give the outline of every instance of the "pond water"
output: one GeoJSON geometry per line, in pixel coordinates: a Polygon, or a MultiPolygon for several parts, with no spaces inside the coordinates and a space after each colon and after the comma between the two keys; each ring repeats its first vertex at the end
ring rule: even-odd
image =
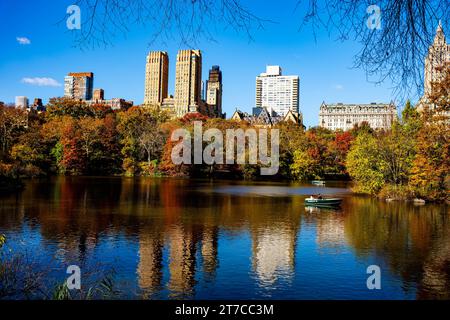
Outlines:
{"type": "Polygon", "coordinates": [[[28,182],[21,193],[0,196],[0,232],[7,236],[6,255],[20,254],[25,256],[49,287],[67,278],[66,268],[71,265],[81,266],[83,280],[96,274],[113,272],[115,287],[124,299],[450,299],[450,214],[448,205],[416,205],[404,203],[388,203],[367,197],[354,195],[346,185],[341,183],[327,183],[326,187],[299,184],[170,179],[133,179],[114,177],[58,177],[50,180],[28,182]],[[337,210],[304,207],[304,198],[317,193],[345,198],[342,207],[337,210]],[[381,268],[381,290],[368,290],[367,285],[367,268],[373,264],[381,268]]]}

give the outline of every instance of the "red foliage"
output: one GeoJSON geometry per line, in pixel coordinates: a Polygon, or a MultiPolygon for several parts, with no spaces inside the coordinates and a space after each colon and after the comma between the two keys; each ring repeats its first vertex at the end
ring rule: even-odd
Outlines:
{"type": "Polygon", "coordinates": [[[86,164],[86,160],[80,146],[79,139],[80,141],[79,131],[76,127],[74,123],[70,123],[63,129],[63,134],[61,138],[61,142],[64,151],[63,156],[60,162],[60,166],[64,168],[64,171],[70,174],[82,174],[85,170],[86,164]]]}
{"type": "Polygon", "coordinates": [[[208,118],[208,117],[199,113],[189,113],[184,116],[184,117],[180,119],[181,123],[185,124],[189,124],[193,122],[198,121],[205,122],[208,118]]]}
{"type": "Polygon", "coordinates": [[[350,149],[351,144],[354,139],[353,135],[349,132],[348,131],[344,132],[336,132],[335,139],[333,143],[336,150],[342,154],[347,154],[350,149]]]}

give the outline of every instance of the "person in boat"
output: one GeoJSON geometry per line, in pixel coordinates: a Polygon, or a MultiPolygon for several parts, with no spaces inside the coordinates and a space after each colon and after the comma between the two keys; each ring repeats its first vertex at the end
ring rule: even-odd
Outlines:
{"type": "Polygon", "coordinates": [[[320,193],[317,197],[317,199],[322,200],[323,198],[323,197],[320,193]]]}

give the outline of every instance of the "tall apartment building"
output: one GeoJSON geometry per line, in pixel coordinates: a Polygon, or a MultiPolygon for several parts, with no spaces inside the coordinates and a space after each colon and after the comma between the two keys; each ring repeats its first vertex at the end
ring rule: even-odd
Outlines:
{"type": "MultiPolygon", "coordinates": [[[[450,64],[450,44],[447,43],[446,39],[441,22],[440,21],[438,27],[436,31],[436,35],[433,43],[428,50],[428,54],[425,60],[424,85],[424,96],[420,99],[417,108],[421,112],[424,108],[427,104],[430,108],[434,108],[429,102],[429,97],[432,92],[432,84],[443,80],[443,78],[445,75],[443,67],[447,64],[450,64]]],[[[450,116],[450,111],[446,113],[450,116]]]]}
{"type": "Polygon", "coordinates": [[[16,96],[15,99],[15,107],[18,108],[28,108],[29,106],[29,99],[25,96],[16,96]]]}
{"type": "Polygon", "coordinates": [[[88,100],[92,99],[93,95],[93,90],[94,74],[91,72],[84,72],[82,73],[70,73],[65,77],[64,86],[64,96],[72,99],[83,100],[88,100]]]}
{"type": "Polygon", "coordinates": [[[222,72],[219,66],[213,66],[209,73],[209,79],[206,84],[207,89],[206,92],[206,102],[210,108],[213,108],[214,113],[220,118],[222,114],[222,92],[223,88],[222,81],[222,72]]]}
{"type": "Polygon", "coordinates": [[[144,104],[149,105],[158,105],[162,104],[163,100],[168,97],[168,83],[169,61],[169,57],[167,52],[159,51],[155,51],[149,53],[147,57],[146,67],[145,90],[144,100],[144,104]]]}
{"type": "Polygon", "coordinates": [[[344,104],[340,103],[336,104],[327,104],[323,102],[320,108],[319,119],[319,126],[325,128],[332,130],[337,130],[339,129],[344,131],[352,129],[355,125],[359,125],[366,121],[372,129],[390,129],[394,121],[397,117],[397,112],[396,107],[392,102],[389,104],[380,104],[376,103],[366,104],[344,104]]]}
{"type": "Polygon", "coordinates": [[[202,55],[200,50],[180,50],[177,55],[175,89],[175,97],[174,97],[176,117],[182,117],[189,112],[196,112],[202,103],[201,97],[202,55]]]}
{"type": "Polygon", "coordinates": [[[450,63],[450,45],[446,41],[445,35],[441,23],[439,23],[436,34],[433,44],[429,49],[428,54],[425,60],[425,81],[424,86],[425,95],[430,94],[432,89],[432,83],[440,81],[444,75],[440,67],[444,66],[445,63],[450,63]]]}
{"type": "Polygon", "coordinates": [[[266,107],[271,112],[275,112],[281,116],[285,116],[290,111],[295,113],[299,113],[299,76],[283,76],[281,66],[267,66],[266,71],[256,78],[256,107],[266,107]]]}

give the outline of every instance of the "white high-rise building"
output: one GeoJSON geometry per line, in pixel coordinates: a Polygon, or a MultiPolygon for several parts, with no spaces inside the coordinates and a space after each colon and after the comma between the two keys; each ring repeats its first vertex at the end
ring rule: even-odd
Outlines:
{"type": "Polygon", "coordinates": [[[271,112],[275,112],[280,116],[285,116],[290,111],[295,113],[299,113],[299,82],[300,84],[299,76],[283,76],[281,66],[267,66],[266,71],[256,78],[256,107],[266,107],[271,112]]]}
{"type": "Polygon", "coordinates": [[[23,96],[16,96],[15,101],[15,107],[18,108],[28,108],[29,106],[29,101],[27,97],[23,96]]]}

